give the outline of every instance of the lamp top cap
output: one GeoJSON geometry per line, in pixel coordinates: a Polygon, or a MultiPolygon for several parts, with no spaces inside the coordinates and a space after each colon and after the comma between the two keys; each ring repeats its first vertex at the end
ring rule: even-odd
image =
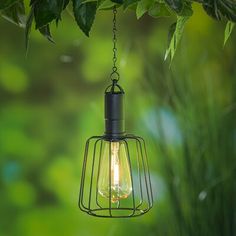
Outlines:
{"type": "Polygon", "coordinates": [[[113,81],[114,82],[105,89],[105,94],[125,94],[124,90],[123,89],[118,83],[113,81]]]}

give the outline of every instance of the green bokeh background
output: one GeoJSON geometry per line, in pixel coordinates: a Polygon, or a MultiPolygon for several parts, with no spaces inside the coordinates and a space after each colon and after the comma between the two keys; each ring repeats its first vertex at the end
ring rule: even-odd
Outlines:
{"type": "Polygon", "coordinates": [[[93,235],[110,236],[142,235],[149,236],[173,236],[236,235],[236,69],[235,65],[236,57],[235,34],[233,34],[225,48],[222,48],[223,42],[224,24],[211,20],[199,7],[195,6],[195,13],[187,25],[180,45],[171,67],[168,62],[164,62],[168,27],[175,19],[156,19],[146,16],[137,21],[134,12],[118,13],[119,63],[121,82],[126,92],[126,126],[128,131],[143,136],[147,142],[155,204],[150,213],[140,218],[128,219],[100,219],[91,217],[79,211],[77,204],[84,146],[86,139],[93,135],[103,134],[103,90],[108,84],[112,61],[112,15],[110,11],[99,11],[89,39],[84,37],[69,14],[65,13],[59,27],[53,27],[55,45],[49,43],[36,32],[32,32],[28,56],[25,55],[23,30],[2,19],[0,21],[0,184],[0,236],[89,236],[93,235]]]}

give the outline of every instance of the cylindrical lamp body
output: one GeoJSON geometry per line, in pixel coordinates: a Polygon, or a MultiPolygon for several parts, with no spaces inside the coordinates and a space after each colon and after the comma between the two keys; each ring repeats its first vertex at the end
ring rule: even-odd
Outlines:
{"type": "Polygon", "coordinates": [[[124,111],[124,92],[106,92],[105,95],[105,136],[110,139],[115,139],[120,137],[124,135],[125,133],[124,111]]]}

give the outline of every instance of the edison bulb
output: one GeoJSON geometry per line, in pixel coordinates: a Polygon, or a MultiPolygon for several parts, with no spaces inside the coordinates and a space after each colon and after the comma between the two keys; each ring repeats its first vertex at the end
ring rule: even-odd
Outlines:
{"type": "Polygon", "coordinates": [[[105,141],[102,150],[100,163],[100,167],[98,179],[98,191],[101,196],[107,198],[111,198],[111,202],[114,203],[118,202],[120,199],[124,199],[128,197],[132,191],[131,175],[127,152],[124,142],[111,142],[105,141]]]}

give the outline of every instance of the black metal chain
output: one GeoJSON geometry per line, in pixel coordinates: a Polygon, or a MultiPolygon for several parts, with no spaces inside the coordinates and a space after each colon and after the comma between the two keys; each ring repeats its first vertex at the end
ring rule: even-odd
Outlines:
{"type": "Polygon", "coordinates": [[[120,77],[116,63],[117,63],[117,34],[116,36],[117,31],[116,20],[117,10],[115,5],[113,8],[113,63],[112,72],[110,76],[110,78],[112,81],[112,82],[116,84],[118,81],[120,77]]]}

